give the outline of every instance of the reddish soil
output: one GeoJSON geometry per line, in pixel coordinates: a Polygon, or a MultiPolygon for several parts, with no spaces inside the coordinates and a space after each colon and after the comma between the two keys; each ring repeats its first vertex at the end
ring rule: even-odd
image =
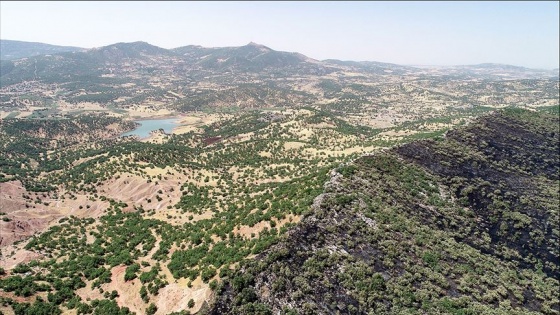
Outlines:
{"type": "Polygon", "coordinates": [[[210,145],[217,142],[221,141],[223,139],[220,137],[211,137],[209,138],[205,138],[203,141],[205,145],[210,145]]]}

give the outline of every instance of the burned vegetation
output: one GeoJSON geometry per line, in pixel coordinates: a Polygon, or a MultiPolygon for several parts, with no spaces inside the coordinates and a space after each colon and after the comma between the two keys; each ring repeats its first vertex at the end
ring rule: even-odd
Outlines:
{"type": "Polygon", "coordinates": [[[362,157],[333,171],[329,182],[325,184],[324,193],[315,199],[312,211],[277,244],[244,265],[224,283],[209,314],[381,314],[385,313],[506,314],[558,314],[560,307],[557,294],[559,269],[558,228],[559,121],[557,112],[539,113],[513,109],[507,109],[481,117],[469,125],[449,132],[443,137],[410,143],[378,154],[362,157]]]}

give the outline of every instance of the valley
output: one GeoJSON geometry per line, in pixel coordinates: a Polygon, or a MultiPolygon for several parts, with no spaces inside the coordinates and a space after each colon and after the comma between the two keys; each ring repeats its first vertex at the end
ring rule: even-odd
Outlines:
{"type": "Polygon", "coordinates": [[[553,294],[558,287],[558,192],[558,121],[559,85],[557,73],[491,64],[448,68],[419,68],[372,62],[318,61],[296,53],[279,52],[255,43],[239,47],[211,48],[188,46],[167,50],[142,42],[122,43],[89,50],[32,56],[2,62],[0,94],[0,192],[0,311],[9,314],[36,314],[40,308],[50,314],[278,314],[355,314],[409,312],[418,310],[469,314],[497,309],[504,313],[559,313],[559,301],[553,294]],[[119,135],[136,127],[134,120],[176,117],[178,126],[168,132],[155,131],[147,138],[119,135]],[[498,269],[481,282],[477,280],[495,265],[498,269]],[[323,305],[312,296],[325,297],[323,305]]]}

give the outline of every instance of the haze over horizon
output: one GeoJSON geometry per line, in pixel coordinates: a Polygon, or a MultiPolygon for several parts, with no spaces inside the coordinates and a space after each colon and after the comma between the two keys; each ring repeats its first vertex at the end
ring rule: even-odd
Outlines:
{"type": "Polygon", "coordinates": [[[47,2],[12,2],[0,1],[0,38],[5,39],[89,48],[105,46],[119,42],[143,41],[164,48],[173,48],[189,45],[209,47],[241,46],[253,41],[276,50],[298,52],[318,60],[333,59],[362,61],[375,61],[409,65],[438,65],[443,66],[494,63],[544,69],[558,68],[560,56],[559,47],[559,2],[288,2],[47,2]]]}

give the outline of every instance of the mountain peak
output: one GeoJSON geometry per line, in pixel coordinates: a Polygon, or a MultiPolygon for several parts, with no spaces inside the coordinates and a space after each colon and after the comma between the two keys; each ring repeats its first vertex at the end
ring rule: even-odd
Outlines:
{"type": "Polygon", "coordinates": [[[272,49],[268,47],[251,41],[250,43],[245,46],[248,47],[253,47],[261,49],[261,50],[272,51],[272,49]]]}

